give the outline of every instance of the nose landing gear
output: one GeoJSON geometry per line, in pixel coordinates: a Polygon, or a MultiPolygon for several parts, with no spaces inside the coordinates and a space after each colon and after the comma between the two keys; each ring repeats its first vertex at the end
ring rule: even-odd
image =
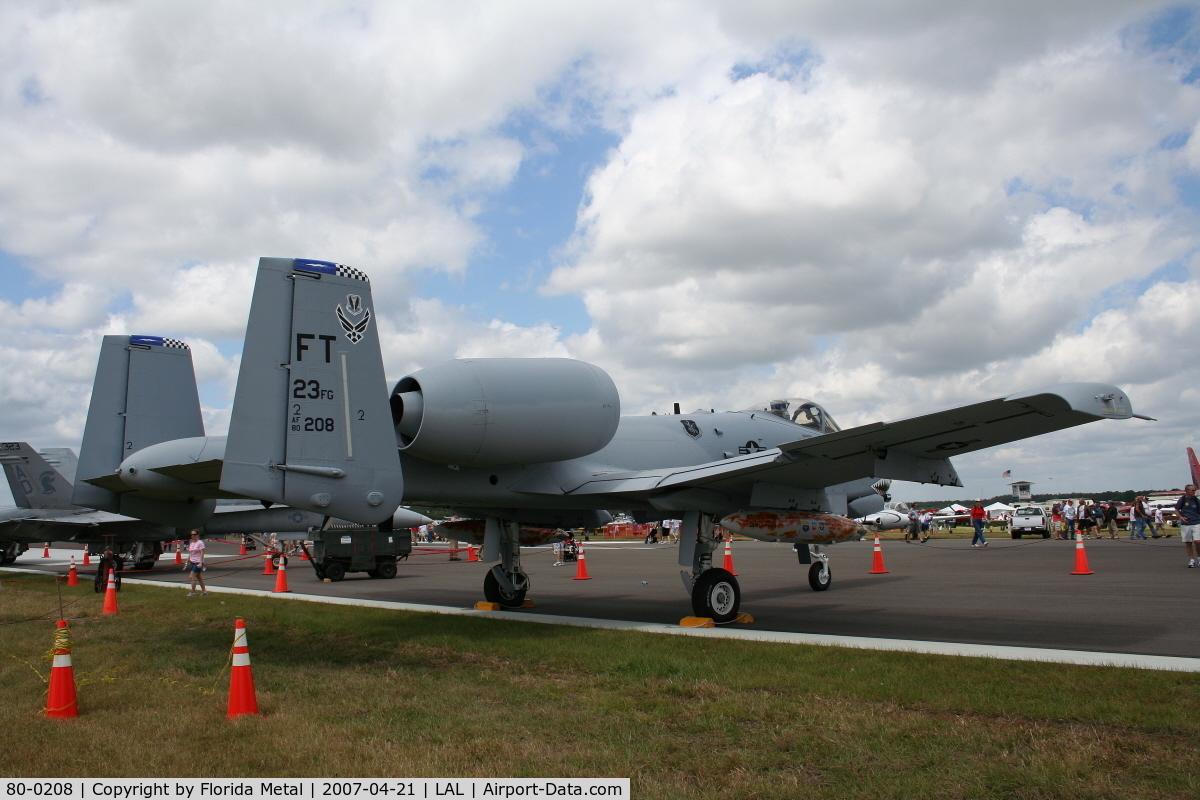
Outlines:
{"type": "Polygon", "coordinates": [[[800,542],[794,545],[798,556],[798,560],[801,565],[809,565],[808,580],[813,591],[824,591],[828,589],[831,583],[831,572],[826,554],[819,552],[818,546],[800,542]]]}

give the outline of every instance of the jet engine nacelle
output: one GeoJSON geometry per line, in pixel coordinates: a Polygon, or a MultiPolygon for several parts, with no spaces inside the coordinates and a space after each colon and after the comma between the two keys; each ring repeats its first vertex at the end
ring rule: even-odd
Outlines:
{"type": "Polygon", "coordinates": [[[484,466],[561,461],[585,456],[604,448],[615,435],[620,415],[619,395],[611,378],[602,369],[582,361],[554,358],[460,359],[424,368],[398,381],[390,397],[398,447],[407,454],[434,462],[466,466],[484,466]]]}

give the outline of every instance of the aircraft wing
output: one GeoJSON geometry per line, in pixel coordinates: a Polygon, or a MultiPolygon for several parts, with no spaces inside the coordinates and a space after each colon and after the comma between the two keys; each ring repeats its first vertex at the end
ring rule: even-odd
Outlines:
{"type": "Polygon", "coordinates": [[[45,523],[52,523],[57,525],[94,527],[100,525],[116,523],[135,523],[142,524],[142,520],[136,518],[103,511],[88,511],[80,513],[58,516],[29,516],[9,518],[3,523],[18,523],[22,524],[45,523]]]}
{"type": "Polygon", "coordinates": [[[221,478],[223,461],[219,459],[211,459],[203,461],[156,468],[154,471],[183,481],[202,485],[213,484],[215,489],[221,478]]]}
{"type": "Polygon", "coordinates": [[[80,513],[57,516],[43,516],[27,515],[17,518],[11,518],[0,522],[0,538],[28,542],[87,540],[99,536],[112,535],[119,539],[167,539],[174,529],[126,516],[102,511],[86,511],[80,513]]]}
{"type": "Polygon", "coordinates": [[[899,421],[873,423],[847,430],[793,441],[759,453],[686,467],[593,475],[565,488],[567,494],[628,493],[654,493],[689,488],[745,493],[757,482],[815,489],[868,477],[886,478],[953,486],[962,485],[948,457],[974,451],[1102,419],[1126,419],[1134,416],[1127,396],[1114,386],[1090,383],[1068,383],[899,421]]]}

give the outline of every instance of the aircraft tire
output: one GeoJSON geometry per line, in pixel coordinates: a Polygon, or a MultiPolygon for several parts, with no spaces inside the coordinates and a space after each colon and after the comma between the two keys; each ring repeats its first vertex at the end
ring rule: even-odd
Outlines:
{"type": "Polygon", "coordinates": [[[691,597],[693,613],[698,617],[711,618],[714,622],[721,623],[731,622],[737,618],[741,594],[739,585],[735,577],[728,571],[718,568],[711,568],[701,573],[694,583],[691,597]]]}
{"type": "Polygon", "coordinates": [[[813,591],[823,591],[828,589],[831,583],[831,571],[827,562],[821,560],[817,560],[811,564],[808,574],[808,580],[813,591]]]}
{"type": "Polygon", "coordinates": [[[484,590],[485,599],[489,602],[496,603],[506,608],[518,608],[523,605],[527,590],[523,589],[510,593],[503,589],[493,573],[489,570],[485,575],[484,590]]]}
{"type": "Polygon", "coordinates": [[[325,564],[323,568],[324,574],[324,578],[334,582],[340,581],[345,577],[346,571],[345,567],[341,562],[332,561],[325,564]]]}

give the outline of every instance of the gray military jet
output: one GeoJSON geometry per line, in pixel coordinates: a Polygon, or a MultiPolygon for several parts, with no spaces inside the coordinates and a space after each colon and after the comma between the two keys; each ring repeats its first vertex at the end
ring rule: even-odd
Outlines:
{"type": "MultiPolygon", "coordinates": [[[[843,430],[820,404],[794,397],[766,401],[742,410],[621,417],[618,390],[602,368],[572,359],[461,359],[427,367],[403,378],[387,391],[369,280],[358,270],[331,262],[263,257],[259,263],[228,437],[209,437],[167,397],[195,390],[167,358],[122,361],[114,355],[118,346],[161,355],[174,345],[106,336],[85,437],[75,501],[139,516],[151,512],[182,525],[204,524],[214,497],[244,497],[385,527],[399,502],[447,506],[480,520],[473,527],[485,561],[499,561],[484,577],[485,598],[509,609],[525,604],[530,581],[520,564],[520,547],[545,541],[557,527],[591,526],[607,518],[606,509],[630,510],[639,521],[683,517],[679,561],[695,615],[723,622],[737,619],[741,593],[735,576],[711,564],[723,529],[763,540],[792,542],[815,590],[828,589],[831,573],[823,546],[861,537],[864,530],[851,520],[883,509],[882,479],[961,486],[949,457],[1089,422],[1134,417],[1128,397],[1117,387],[1094,383],[1067,383],[895,422],[879,422],[843,430]],[[89,437],[107,440],[104,461],[89,461],[89,437]],[[120,398],[97,417],[97,396],[120,398]]],[[[473,526],[458,526],[463,539],[473,526]]]]}
{"type": "Polygon", "coordinates": [[[73,541],[96,546],[96,553],[106,545],[143,569],[151,567],[162,551],[161,542],[178,538],[175,529],[131,517],[78,506],[71,501],[77,458],[69,448],[51,448],[40,453],[25,442],[0,442],[0,457],[16,506],[0,510],[0,563],[12,563],[32,542],[73,541]]]}
{"type": "MultiPolygon", "coordinates": [[[[163,543],[181,538],[179,529],[130,516],[76,505],[72,502],[73,486],[78,460],[73,450],[66,448],[47,448],[39,452],[26,442],[2,442],[0,446],[0,460],[16,503],[16,507],[0,508],[0,564],[11,563],[34,542],[71,542],[87,545],[91,553],[98,554],[109,548],[114,553],[116,569],[121,570],[127,562],[134,569],[150,569],[162,554],[163,543]]],[[[240,505],[217,505],[215,516],[200,529],[205,536],[263,533],[288,533],[305,532],[323,525],[324,515],[285,507],[264,509],[260,506],[246,507],[250,500],[240,505]]],[[[394,515],[395,528],[413,527],[434,522],[428,517],[401,507],[394,515]]]]}

